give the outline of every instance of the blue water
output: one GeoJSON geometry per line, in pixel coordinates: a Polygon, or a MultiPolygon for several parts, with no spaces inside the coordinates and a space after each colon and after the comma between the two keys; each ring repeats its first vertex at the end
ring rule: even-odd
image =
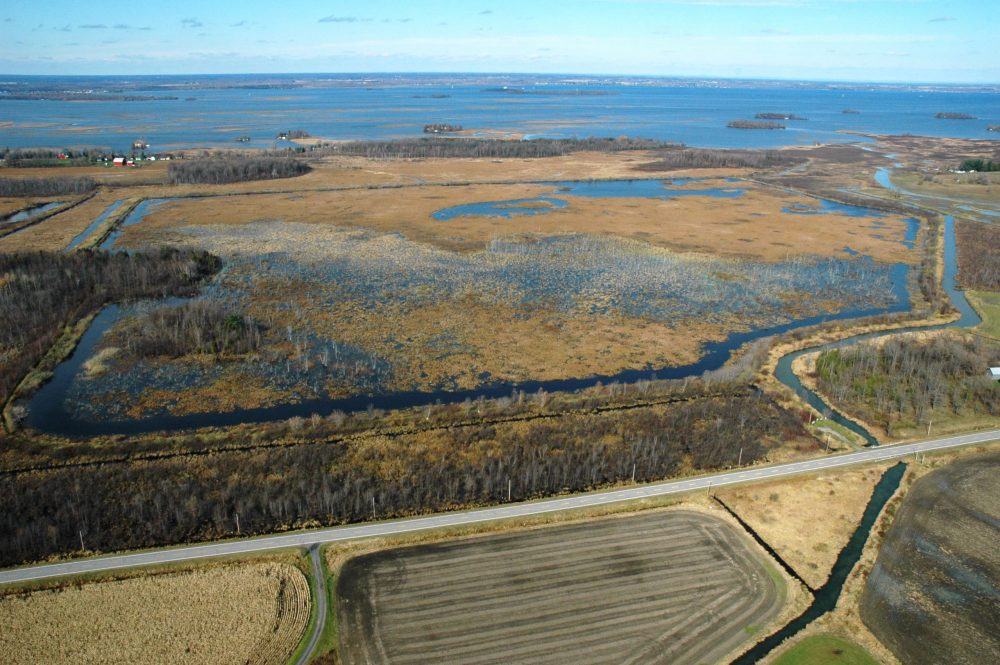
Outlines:
{"type": "Polygon", "coordinates": [[[867,217],[882,218],[886,216],[883,212],[875,209],[852,205],[843,204],[838,202],[826,200],[820,200],[814,205],[809,205],[797,203],[783,208],[783,212],[792,214],[803,215],[836,214],[844,215],[852,217],[867,217]]]}
{"type": "MultiPolygon", "coordinates": [[[[667,200],[679,196],[707,196],[715,198],[736,198],[744,195],[744,188],[690,187],[704,179],[679,178],[670,180],[649,179],[542,182],[537,184],[552,186],[558,196],[572,196],[596,198],[651,198],[667,200]]],[[[484,216],[509,218],[513,216],[544,214],[567,207],[568,201],[550,196],[540,196],[535,198],[472,203],[454,206],[437,211],[431,216],[437,220],[444,221],[464,216],[484,216]],[[529,204],[548,204],[535,206],[529,204]]],[[[851,208],[850,215],[855,216],[881,216],[877,211],[851,208]]],[[[726,182],[739,182],[735,178],[726,182]]]]}
{"type": "Polygon", "coordinates": [[[878,445],[877,439],[865,428],[834,410],[815,392],[805,387],[792,369],[794,361],[804,355],[844,347],[890,334],[897,334],[914,331],[930,331],[953,327],[970,328],[981,324],[981,318],[968,301],[963,292],[956,287],[955,279],[957,271],[957,252],[953,217],[947,215],[945,222],[944,271],[942,282],[942,287],[948,295],[952,305],[959,313],[960,317],[956,322],[931,326],[916,326],[898,329],[887,332],[878,332],[859,335],[795,352],[782,357],[776,366],[775,377],[798,394],[800,398],[821,413],[828,413],[830,418],[834,421],[862,437],[868,445],[878,445]]]}
{"type": "MultiPolygon", "coordinates": [[[[697,183],[703,180],[695,178],[679,178],[670,180],[647,179],[629,180],[602,180],[540,183],[555,186],[559,195],[564,195],[597,198],[648,198],[669,199],[681,196],[708,196],[716,198],[738,198],[744,194],[745,189],[737,187],[729,188],[707,187],[691,187],[691,183],[697,183]]],[[[726,180],[733,183],[733,178],[726,180]]]]}
{"type": "MultiPolygon", "coordinates": [[[[291,144],[274,141],[280,131],[299,128],[328,139],[380,139],[421,136],[424,123],[455,123],[472,130],[490,130],[544,137],[637,136],[707,147],[769,148],[825,142],[849,142],[867,140],[843,131],[995,139],[995,135],[985,131],[987,124],[1000,124],[1000,94],[991,91],[859,88],[790,83],[730,88],[717,81],[702,87],[691,82],[626,79],[571,83],[556,77],[536,77],[541,84],[523,86],[530,94],[514,94],[466,77],[322,75],[292,75],[272,79],[332,86],[279,89],[218,89],[172,90],[162,87],[200,77],[138,77],[145,89],[129,90],[128,94],[180,97],[175,100],[132,102],[80,102],[4,100],[0,95],[0,118],[8,123],[0,127],[0,145],[12,147],[47,146],[55,148],[97,146],[125,150],[141,135],[155,151],[202,147],[281,147],[291,144]],[[784,131],[729,130],[729,120],[753,117],[758,112],[794,113],[809,120],[790,122],[784,131]],[[935,112],[956,110],[979,117],[970,121],[937,120],[935,112]],[[253,137],[249,145],[234,142],[243,133],[253,137]],[[861,112],[856,115],[841,113],[847,106],[861,112]]],[[[5,80],[17,83],[34,78],[7,76],[5,80]]],[[[105,84],[114,85],[115,77],[102,77],[105,84]]],[[[84,78],[72,80],[76,86],[88,83],[84,78]]],[[[234,75],[229,83],[248,80],[234,75]]]]}
{"type": "Polygon", "coordinates": [[[117,200],[110,205],[87,226],[85,230],[72,239],[65,249],[65,253],[71,251],[80,245],[86,239],[114,212],[124,203],[124,200],[117,200]]]}
{"type": "Polygon", "coordinates": [[[554,210],[565,208],[568,204],[566,201],[548,196],[541,197],[487,202],[480,202],[449,207],[435,212],[431,215],[435,220],[444,221],[466,216],[477,216],[510,218],[516,216],[531,216],[548,213],[554,210]]]}
{"type": "Polygon", "coordinates": [[[117,226],[99,246],[99,249],[106,250],[112,249],[120,236],[124,233],[124,229],[137,223],[143,220],[148,213],[155,207],[173,199],[167,198],[161,198],[159,199],[147,199],[138,204],[117,226]]]}
{"type": "Polygon", "coordinates": [[[59,206],[63,205],[63,202],[51,202],[20,211],[0,220],[0,226],[29,220],[39,216],[59,206]]]}

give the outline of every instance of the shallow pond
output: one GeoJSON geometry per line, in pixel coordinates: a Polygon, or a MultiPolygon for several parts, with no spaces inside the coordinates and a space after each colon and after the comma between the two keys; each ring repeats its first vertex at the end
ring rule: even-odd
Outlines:
{"type": "MultiPolygon", "coordinates": [[[[667,180],[655,179],[542,182],[537,184],[554,187],[553,194],[530,198],[511,200],[473,203],[454,206],[437,211],[432,216],[435,220],[444,221],[464,216],[481,216],[509,218],[515,216],[544,214],[565,208],[570,204],[563,197],[614,198],[649,198],[666,200],[683,196],[703,196],[715,198],[736,198],[745,194],[745,188],[735,187],[702,187],[698,185],[708,179],[690,178],[678,178],[667,180]]],[[[728,178],[725,183],[739,183],[738,179],[728,178]]]]}

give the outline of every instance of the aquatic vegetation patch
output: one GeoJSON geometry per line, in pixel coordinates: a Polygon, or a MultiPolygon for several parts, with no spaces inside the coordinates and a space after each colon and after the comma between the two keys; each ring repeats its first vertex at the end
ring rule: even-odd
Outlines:
{"type": "MultiPolygon", "coordinates": [[[[261,398],[268,404],[280,393],[292,400],[405,390],[472,388],[495,379],[522,380],[544,377],[609,374],[629,368],[695,362],[701,342],[722,339],[726,333],[780,325],[797,319],[896,303],[890,267],[862,259],[794,258],[778,263],[675,252],[637,240],[577,233],[548,235],[516,234],[495,238],[478,252],[459,253],[407,240],[404,235],[323,225],[263,221],[242,225],[191,226],[173,229],[172,239],[184,245],[208,248],[225,258],[225,268],[199,298],[259,323],[261,337],[253,352],[219,362],[187,355],[172,360],[115,355],[106,361],[119,371],[75,379],[70,398],[75,404],[90,401],[98,407],[80,406],[91,418],[107,407],[125,413],[137,407],[121,397],[202,391],[209,404],[210,385],[229,385],[239,377],[271,392],[261,398]]],[[[148,314],[142,305],[129,310],[101,346],[128,348],[127,331],[148,314]]],[[[193,408],[199,405],[183,399],[165,408],[193,408]]]]}

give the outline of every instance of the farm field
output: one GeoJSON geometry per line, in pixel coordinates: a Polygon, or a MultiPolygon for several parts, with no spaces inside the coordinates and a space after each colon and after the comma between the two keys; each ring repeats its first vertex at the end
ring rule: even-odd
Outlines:
{"type": "Polygon", "coordinates": [[[967,456],[934,470],[915,482],[905,497],[885,537],[860,599],[860,616],[869,629],[903,663],[918,665],[946,662],[964,665],[992,661],[1000,650],[1000,639],[995,628],[1000,622],[1000,605],[995,601],[1000,593],[1000,558],[997,553],[1000,517],[1000,508],[995,481],[1000,465],[1000,454],[993,452],[982,455],[967,456]]]}
{"type": "Polygon", "coordinates": [[[25,592],[6,591],[0,597],[0,660],[10,665],[115,664],[146,663],[152,665],[192,664],[283,665],[297,645],[310,618],[310,594],[306,578],[296,567],[281,563],[254,563],[172,572],[25,592]]]}
{"type": "Polygon", "coordinates": [[[351,559],[340,572],[337,591],[341,657],[345,663],[483,663],[487,662],[578,663],[702,663],[724,657],[777,615],[784,601],[784,585],[748,547],[747,542],[732,526],[714,517],[694,511],[670,511],[489,537],[453,543],[388,550],[351,559]]]}
{"type": "Polygon", "coordinates": [[[858,524],[875,486],[887,466],[851,470],[842,470],[820,476],[762,484],[719,491],[718,496],[756,532],[814,589],[821,587],[826,581],[836,559],[858,524]]]}

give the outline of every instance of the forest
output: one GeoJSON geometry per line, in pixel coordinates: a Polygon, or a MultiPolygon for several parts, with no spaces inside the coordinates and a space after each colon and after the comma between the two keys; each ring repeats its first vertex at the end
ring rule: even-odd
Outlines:
{"type": "Polygon", "coordinates": [[[763,459],[776,441],[806,437],[800,421],[760,393],[735,387],[727,394],[654,407],[569,415],[534,421],[448,427],[397,436],[371,435],[344,440],[148,460],[89,465],[0,475],[0,495],[8,498],[0,517],[0,564],[5,565],[78,550],[81,530],[88,549],[106,551],[163,545],[236,535],[235,514],[239,514],[243,534],[257,534],[306,526],[329,525],[371,519],[373,508],[378,519],[506,501],[509,481],[512,501],[626,481],[651,481],[689,471],[735,466],[741,455],[744,464],[763,459]]]}
{"type": "Polygon", "coordinates": [[[630,138],[538,139],[516,141],[510,140],[463,138],[426,137],[418,139],[350,142],[326,147],[318,152],[325,154],[339,154],[365,157],[372,159],[402,158],[407,159],[436,158],[538,158],[562,156],[577,152],[612,152],[660,149],[674,144],[651,140],[630,138]]]}
{"type": "Polygon", "coordinates": [[[891,437],[894,426],[902,421],[926,426],[936,413],[944,412],[956,416],[969,413],[1000,415],[1000,387],[986,375],[987,367],[1000,361],[1000,348],[978,337],[953,334],[942,334],[928,338],[906,336],[894,337],[881,344],[867,343],[823,352],[817,360],[816,373],[820,389],[837,403],[884,427],[891,437]]]}
{"type": "Polygon", "coordinates": [[[240,355],[259,350],[262,343],[262,329],[252,318],[226,310],[224,304],[214,301],[193,301],[177,305],[159,307],[139,317],[137,321],[119,335],[122,339],[116,344],[128,354],[137,357],[151,357],[160,356],[179,357],[191,354],[209,354],[219,356],[240,355]]]}
{"type": "Polygon", "coordinates": [[[794,156],[787,151],[769,150],[706,149],[680,147],[664,150],[658,156],[658,160],[635,167],[639,170],[648,171],[658,171],[689,168],[750,168],[759,169],[777,166],[785,166],[803,162],[803,158],[794,156]]]}
{"type": "Polygon", "coordinates": [[[224,184],[260,180],[278,179],[294,177],[308,173],[311,169],[308,164],[296,159],[279,157],[259,157],[255,158],[237,157],[223,158],[214,158],[183,161],[172,161],[168,168],[168,181],[172,184],[224,184]]]}
{"type": "Polygon", "coordinates": [[[974,222],[958,221],[956,225],[956,236],[958,251],[958,268],[957,280],[963,289],[974,289],[990,291],[1000,291],[1000,226],[974,222]]]}
{"type": "Polygon", "coordinates": [[[986,172],[993,172],[1000,171],[1000,163],[997,163],[992,160],[976,159],[966,159],[959,165],[959,170],[963,171],[986,172]]]}
{"type": "Polygon", "coordinates": [[[96,183],[92,178],[83,176],[54,176],[41,178],[0,178],[0,197],[41,197],[85,194],[91,191],[96,187],[96,183]]]}
{"type": "Polygon", "coordinates": [[[193,294],[202,281],[220,269],[222,261],[207,252],[164,248],[159,251],[130,254],[86,250],[68,254],[43,252],[0,254],[0,309],[4,314],[0,319],[0,403],[6,403],[17,384],[38,362],[61,335],[64,328],[111,302],[144,298],[155,298],[193,294]]]}

